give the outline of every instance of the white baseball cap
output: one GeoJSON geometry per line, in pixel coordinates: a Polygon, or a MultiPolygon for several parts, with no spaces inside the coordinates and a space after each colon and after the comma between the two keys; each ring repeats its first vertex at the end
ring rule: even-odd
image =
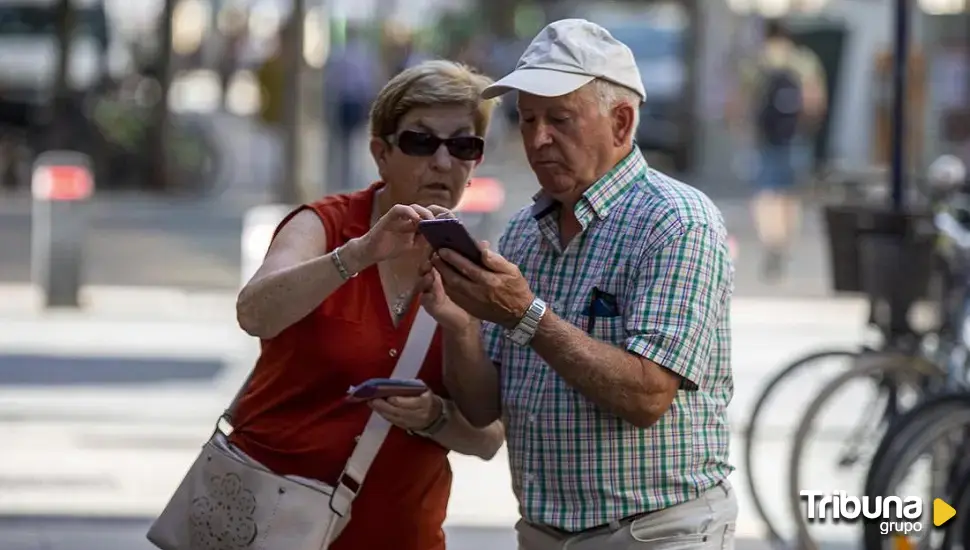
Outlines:
{"type": "Polygon", "coordinates": [[[482,95],[483,99],[490,99],[515,90],[546,97],[556,97],[568,94],[599,78],[630,89],[636,92],[644,102],[646,95],[634,55],[628,46],[617,40],[604,28],[587,20],[574,18],[555,21],[543,28],[530,44],[520,58],[514,71],[485,89],[482,95]]]}

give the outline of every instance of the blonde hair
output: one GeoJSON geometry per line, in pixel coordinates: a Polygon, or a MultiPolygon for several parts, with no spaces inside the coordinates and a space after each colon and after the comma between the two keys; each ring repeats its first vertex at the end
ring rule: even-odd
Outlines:
{"type": "Polygon", "coordinates": [[[396,133],[401,118],[414,108],[444,105],[463,105],[473,109],[474,126],[476,135],[484,137],[488,128],[492,112],[498,103],[497,99],[483,100],[480,96],[484,89],[493,82],[490,78],[476,72],[466,65],[446,60],[434,60],[423,62],[407,69],[394,76],[382,89],[373,103],[370,112],[370,132],[372,137],[384,137],[396,133]]]}

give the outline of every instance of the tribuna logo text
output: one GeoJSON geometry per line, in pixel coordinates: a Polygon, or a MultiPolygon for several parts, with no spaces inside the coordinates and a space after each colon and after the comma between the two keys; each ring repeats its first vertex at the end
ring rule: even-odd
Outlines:
{"type": "Polygon", "coordinates": [[[827,520],[835,522],[847,521],[852,522],[862,518],[879,522],[881,534],[920,532],[922,528],[923,503],[921,498],[891,496],[887,497],[849,496],[846,491],[834,491],[830,494],[819,491],[802,490],[799,495],[807,504],[807,519],[811,522],[823,522],[827,520]]]}

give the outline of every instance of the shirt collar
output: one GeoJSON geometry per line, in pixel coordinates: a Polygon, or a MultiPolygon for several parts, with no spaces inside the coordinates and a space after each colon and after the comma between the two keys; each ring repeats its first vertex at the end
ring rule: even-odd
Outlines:
{"type": "MultiPolygon", "coordinates": [[[[648,166],[638,147],[634,145],[633,150],[624,158],[585,191],[574,209],[577,218],[584,226],[592,214],[601,219],[606,217],[611,209],[616,203],[632,182],[645,173],[648,166]]],[[[533,196],[534,203],[531,209],[532,216],[536,219],[542,218],[559,206],[559,202],[541,190],[533,196]]]]}

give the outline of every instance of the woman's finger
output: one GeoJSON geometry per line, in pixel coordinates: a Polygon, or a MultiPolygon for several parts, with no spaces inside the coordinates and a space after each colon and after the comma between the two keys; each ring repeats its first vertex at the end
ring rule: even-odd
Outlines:
{"type": "Polygon", "coordinates": [[[402,411],[411,411],[425,409],[429,391],[421,396],[413,397],[398,396],[390,397],[387,401],[392,405],[397,407],[402,411]]]}
{"type": "Polygon", "coordinates": [[[450,264],[443,259],[439,255],[435,255],[432,259],[432,264],[438,274],[440,279],[445,286],[454,285],[458,284],[463,281],[464,277],[450,264]]]}
{"type": "Polygon", "coordinates": [[[450,218],[456,218],[455,214],[450,210],[442,206],[438,205],[430,205],[428,208],[437,219],[450,218]]]}
{"type": "Polygon", "coordinates": [[[425,293],[429,292],[433,290],[435,281],[433,273],[427,272],[422,275],[418,282],[416,286],[416,291],[419,293],[425,293]]]}
{"type": "Polygon", "coordinates": [[[398,413],[398,408],[389,403],[386,399],[380,398],[382,399],[373,399],[368,401],[368,405],[377,412],[383,415],[394,415],[398,413]]]}
{"type": "Polygon", "coordinates": [[[430,220],[435,218],[434,213],[429,209],[417,204],[413,204],[409,207],[423,220],[430,220]]]}
{"type": "Polygon", "coordinates": [[[442,249],[439,253],[442,259],[456,271],[467,279],[476,283],[482,283],[486,282],[488,273],[460,254],[450,249],[442,249]]]}

